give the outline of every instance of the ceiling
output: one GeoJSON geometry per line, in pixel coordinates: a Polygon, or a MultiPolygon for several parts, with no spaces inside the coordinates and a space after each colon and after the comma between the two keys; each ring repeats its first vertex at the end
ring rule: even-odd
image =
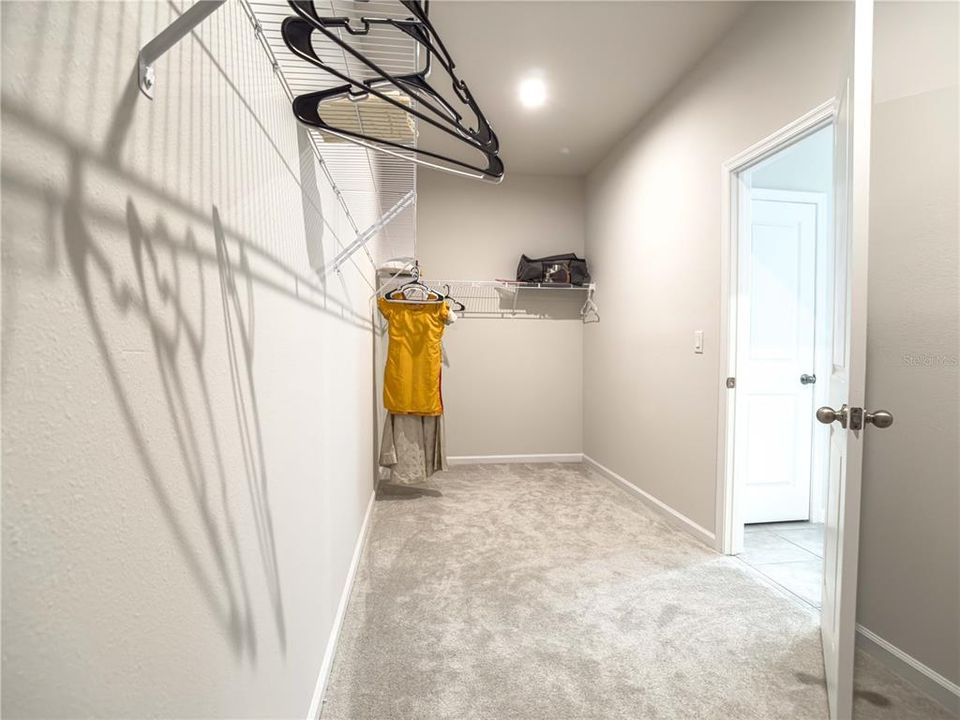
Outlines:
{"type": "MultiPolygon", "coordinates": [[[[457,65],[457,69],[500,138],[502,158],[508,173],[579,175],[588,172],[736,21],[746,4],[737,2],[603,1],[468,1],[430,3],[431,19],[457,65]],[[538,109],[525,109],[518,100],[517,85],[532,73],[541,76],[547,84],[548,101],[538,109]]],[[[420,123],[420,147],[447,147],[445,142],[426,124],[420,123]]]]}

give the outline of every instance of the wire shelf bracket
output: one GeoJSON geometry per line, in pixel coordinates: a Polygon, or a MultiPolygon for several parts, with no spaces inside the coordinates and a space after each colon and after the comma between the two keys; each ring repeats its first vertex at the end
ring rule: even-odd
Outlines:
{"type": "Polygon", "coordinates": [[[139,89],[149,99],[153,99],[156,86],[156,74],[154,63],[209,16],[225,4],[227,0],[200,0],[185,11],[175,20],[139,50],[138,57],[138,69],[139,89]]]}
{"type": "Polygon", "coordinates": [[[404,210],[416,202],[416,196],[415,191],[411,190],[376,221],[365,230],[357,235],[356,239],[343,249],[333,260],[330,264],[335,272],[339,272],[342,264],[358,249],[362,247],[404,210]]]}

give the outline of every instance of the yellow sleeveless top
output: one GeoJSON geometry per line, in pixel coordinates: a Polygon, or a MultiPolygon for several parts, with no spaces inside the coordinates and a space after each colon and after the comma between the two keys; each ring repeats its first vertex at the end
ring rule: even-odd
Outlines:
{"type": "Polygon", "coordinates": [[[442,414],[443,410],[441,393],[441,341],[449,311],[445,302],[420,304],[392,303],[381,297],[378,301],[378,307],[387,320],[389,343],[385,372],[383,397],[385,408],[392,413],[434,416],[442,414]]]}

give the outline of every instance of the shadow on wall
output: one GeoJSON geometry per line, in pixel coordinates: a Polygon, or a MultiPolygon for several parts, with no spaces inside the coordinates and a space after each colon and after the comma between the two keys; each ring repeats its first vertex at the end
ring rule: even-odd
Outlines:
{"type": "Polygon", "coordinates": [[[213,214],[226,336],[234,398],[248,491],[253,511],[260,553],[267,579],[281,646],[285,651],[286,643],[282,596],[273,527],[269,504],[267,474],[259,410],[253,373],[253,344],[254,326],[253,283],[245,250],[241,245],[239,264],[246,299],[247,321],[244,317],[244,306],[238,291],[235,271],[229,257],[229,251],[218,211],[214,206],[213,214]],[[237,352],[238,335],[242,352],[242,364],[237,352]]]}
{"type": "MultiPolygon", "coordinates": [[[[370,316],[327,294],[325,281],[302,273],[292,263],[224,223],[216,204],[209,215],[197,205],[186,187],[179,196],[122,158],[140,97],[134,68],[114,110],[102,150],[65,131],[59,119],[5,92],[2,97],[2,123],[44,149],[53,164],[61,161],[67,169],[64,181],[50,182],[33,168],[5,162],[2,171],[3,192],[41,207],[48,225],[42,230],[47,242],[42,273],[53,280],[59,278],[61,258],[65,257],[124,426],[151,492],[191,575],[237,656],[257,660],[258,638],[251,592],[254,575],[244,564],[243,537],[249,527],[247,511],[231,487],[238,478],[226,468],[241,465],[245,470],[245,501],[249,503],[280,648],[286,654],[287,632],[254,367],[255,294],[264,289],[360,330],[371,331],[370,316]],[[153,362],[163,398],[147,397],[119,363],[125,350],[104,319],[108,316],[141,323],[151,339],[153,362]],[[92,173],[97,185],[123,187],[189,223],[183,237],[175,237],[161,215],[148,227],[133,195],[127,193],[123,209],[98,195],[93,201],[85,193],[92,173]],[[205,280],[215,262],[218,273],[226,342],[226,369],[218,341],[209,335],[205,280]],[[218,427],[209,379],[225,376],[229,370],[237,429],[218,427]],[[180,457],[160,456],[143,430],[149,420],[171,437],[180,457]],[[190,223],[214,238],[213,248],[200,244],[190,223]],[[63,251],[57,247],[56,234],[63,230],[63,251]],[[124,249],[116,243],[117,236],[129,239],[124,249]],[[184,512],[184,497],[190,498],[191,512],[184,512]]],[[[301,193],[310,263],[323,254],[324,218],[311,155],[309,173],[295,174],[272,139],[266,144],[259,137],[250,143],[276,153],[301,193]]],[[[4,283],[4,350],[16,342],[16,284],[9,276],[4,283]]],[[[3,240],[13,261],[5,264],[5,272],[16,272],[16,244],[31,241],[14,233],[3,240]]],[[[254,134],[268,130],[241,95],[239,105],[249,111],[254,134]]],[[[216,169],[228,178],[234,166],[216,169]]]]}
{"type": "Polygon", "coordinates": [[[301,187],[304,202],[302,203],[307,255],[310,265],[317,273],[322,289],[326,291],[326,263],[323,242],[325,228],[315,161],[307,130],[298,124],[297,129],[301,187]]]}
{"type": "MultiPolygon", "coordinates": [[[[131,199],[126,202],[131,255],[136,273],[136,287],[121,279],[107,252],[96,243],[84,220],[81,162],[75,157],[71,163],[69,194],[63,208],[63,228],[66,253],[98,349],[134,447],[144,469],[154,495],[196,581],[230,639],[236,653],[256,658],[256,639],[247,580],[241,556],[235,520],[226,499],[226,476],[218,430],[214,420],[203,363],[206,307],[201,306],[198,313],[183,306],[180,299],[185,275],[203,285],[202,267],[195,257],[191,267],[182,267],[176,252],[165,258],[172,264],[172,276],[164,274],[150,233],[145,231],[131,199]],[[117,312],[139,318],[149,329],[158,373],[161,379],[171,428],[175,434],[189,490],[197,507],[208,546],[196,548],[175,506],[176,490],[183,487],[180,478],[163,477],[141,432],[141,419],[135,409],[135,393],[127,388],[114,358],[113,346],[100,319],[96,289],[105,285],[117,312]],[[213,452],[220,492],[214,493],[204,469],[206,452],[213,452]],[[201,408],[199,416],[194,412],[187,387],[198,388],[201,408]],[[217,570],[212,578],[205,566],[207,550],[217,570]],[[205,423],[203,440],[196,425],[205,423]]],[[[280,644],[286,646],[281,605],[278,601],[280,644]]],[[[184,240],[186,250],[197,246],[192,234],[184,240]]],[[[161,220],[155,230],[156,236],[167,237],[161,220]]],[[[280,601],[279,584],[271,596],[280,601]]]]}
{"type": "MultiPolygon", "coordinates": [[[[184,215],[203,227],[212,227],[212,218],[183,199],[170,194],[147,178],[118,164],[114,165],[106,152],[100,153],[72,139],[57,126],[20,105],[4,93],[0,98],[4,124],[16,125],[38,135],[44,142],[58,146],[72,165],[109,173],[113,180],[132,187],[158,201],[173,212],[184,215]]],[[[252,280],[259,286],[269,289],[362,330],[371,330],[372,324],[368,314],[359,312],[342,301],[328,296],[325,287],[316,276],[306,276],[226,224],[220,224],[225,238],[242,247],[266,269],[250,270],[252,280]]],[[[32,196],[51,209],[62,207],[67,198],[56,190],[24,174],[19,174],[4,167],[1,172],[4,188],[16,191],[19,195],[32,196]]],[[[124,221],[118,216],[112,215],[101,206],[92,204],[82,209],[96,217],[99,222],[119,227],[124,221]]],[[[216,253],[195,244],[191,251],[202,264],[217,263],[216,253]]],[[[48,256],[53,264],[45,269],[54,273],[57,249],[50,246],[48,256]]],[[[314,194],[304,193],[305,202],[310,203],[314,194]]],[[[322,211],[318,208],[311,211],[316,217],[322,217],[322,211]]],[[[48,228],[49,238],[53,242],[53,228],[48,228]]],[[[134,94],[128,102],[136,102],[139,96],[134,94]]],[[[170,250],[176,252],[185,249],[171,246],[170,250]]],[[[172,242],[167,239],[157,237],[157,241],[172,242]]]]}

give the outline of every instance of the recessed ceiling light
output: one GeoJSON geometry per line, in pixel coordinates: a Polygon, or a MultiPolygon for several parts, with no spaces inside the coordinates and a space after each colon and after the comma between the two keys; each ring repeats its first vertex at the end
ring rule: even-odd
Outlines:
{"type": "Polygon", "coordinates": [[[547,97],[547,91],[545,82],[539,77],[529,77],[524,79],[519,83],[518,90],[518,96],[521,103],[524,107],[531,109],[540,107],[545,104],[547,97]]]}

